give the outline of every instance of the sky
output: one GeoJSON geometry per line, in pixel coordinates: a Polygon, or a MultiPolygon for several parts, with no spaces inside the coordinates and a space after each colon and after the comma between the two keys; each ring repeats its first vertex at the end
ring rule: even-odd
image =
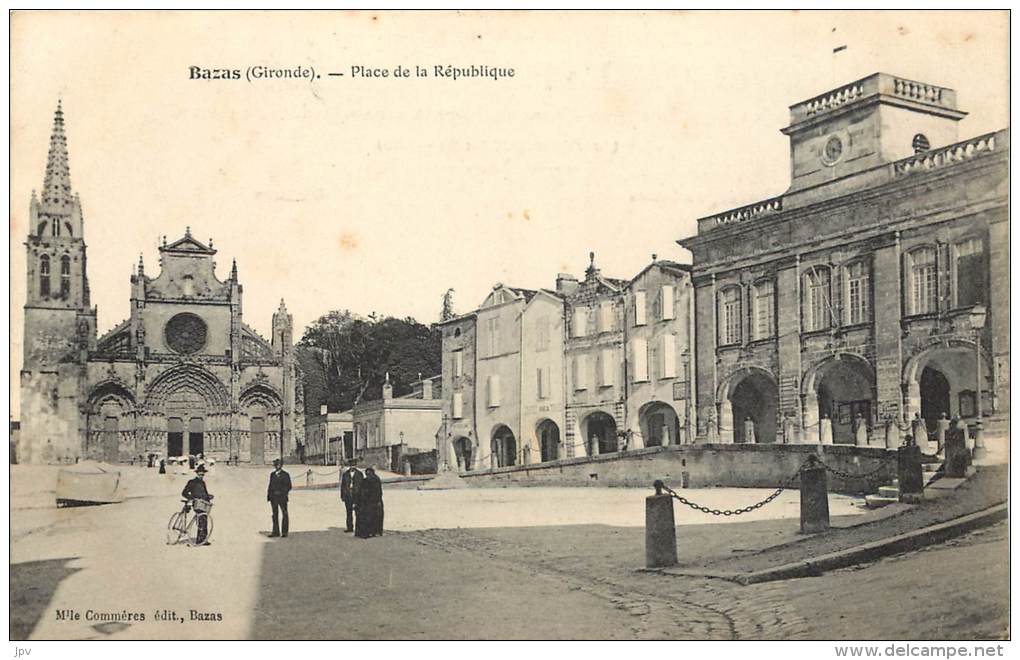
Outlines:
{"type": "Polygon", "coordinates": [[[780,194],[789,186],[789,145],[779,130],[789,124],[789,105],[878,71],[953,88],[967,117],[959,124],[961,139],[1008,125],[1008,15],[1004,12],[774,12],[495,13],[453,12],[216,13],[14,12],[11,29],[10,303],[12,410],[16,411],[25,282],[25,240],[31,191],[41,190],[56,99],[63,101],[73,189],[82,197],[92,298],[101,335],[129,315],[129,276],[141,253],[150,277],[158,274],[158,242],[182,237],[187,225],[198,240],[214,239],[221,280],[235,258],[244,292],[244,321],[266,337],[281,297],[294,317],[296,341],[306,325],[332,308],[437,321],[444,291],[452,287],[457,312],[473,310],[496,283],[551,288],[559,271],[582,276],[591,250],[605,275],[629,279],[656,255],[689,262],[676,240],[696,232],[696,218],[780,194]],[[191,66],[211,69],[314,68],[314,80],[192,80],[191,66]],[[433,76],[435,66],[514,68],[513,78],[450,79],[433,76]],[[427,69],[430,77],[352,77],[354,67],[427,69]]]}

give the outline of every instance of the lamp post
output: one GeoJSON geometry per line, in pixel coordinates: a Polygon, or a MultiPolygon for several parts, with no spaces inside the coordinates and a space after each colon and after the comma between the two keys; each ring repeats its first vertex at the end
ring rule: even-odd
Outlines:
{"type": "Polygon", "coordinates": [[[987,450],[984,444],[983,435],[983,415],[981,359],[981,333],[984,327],[986,319],[986,308],[982,305],[975,305],[970,312],[970,322],[975,334],[976,393],[975,398],[976,412],[975,435],[975,442],[973,456],[975,460],[987,458],[987,450]]]}
{"type": "Polygon", "coordinates": [[[328,427],[328,408],[326,404],[322,404],[320,407],[320,415],[322,418],[322,433],[324,453],[323,456],[323,465],[328,467],[329,463],[328,427]]]}

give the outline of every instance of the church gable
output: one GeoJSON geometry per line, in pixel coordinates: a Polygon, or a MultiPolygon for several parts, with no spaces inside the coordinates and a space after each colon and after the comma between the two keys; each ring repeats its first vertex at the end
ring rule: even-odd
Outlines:
{"type": "Polygon", "coordinates": [[[160,246],[160,258],[161,272],[156,279],[146,279],[146,298],[150,300],[203,300],[228,301],[230,297],[230,284],[219,280],[215,274],[215,263],[213,259],[216,251],[192,237],[188,228],[184,237],[168,245],[160,246]]]}

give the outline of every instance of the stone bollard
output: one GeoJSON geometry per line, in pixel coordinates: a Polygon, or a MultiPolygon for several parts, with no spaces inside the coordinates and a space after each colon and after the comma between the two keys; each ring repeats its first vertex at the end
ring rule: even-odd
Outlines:
{"type": "Polygon", "coordinates": [[[825,415],[819,422],[819,442],[822,444],[833,444],[832,429],[831,420],[825,415]]]}
{"type": "Polygon", "coordinates": [[[957,428],[951,428],[946,431],[944,448],[945,452],[945,476],[952,478],[962,478],[966,477],[967,468],[970,463],[970,452],[967,448],[963,432],[957,428]]]}
{"type": "Polygon", "coordinates": [[[807,465],[800,471],[800,532],[804,534],[810,534],[822,532],[829,529],[829,517],[827,479],[826,469],[818,460],[816,456],[810,454],[807,465]]]}
{"type": "Polygon", "coordinates": [[[947,433],[950,427],[950,423],[944,412],[937,421],[937,441],[940,452],[944,452],[947,433]]]}
{"type": "Polygon", "coordinates": [[[663,482],[657,479],[654,484],[657,494],[646,497],[646,568],[659,568],[673,566],[678,563],[675,524],[672,496],[663,493],[663,482]]]}
{"type": "Polygon", "coordinates": [[[920,499],[923,495],[924,481],[921,460],[921,449],[910,441],[897,450],[897,471],[899,483],[900,501],[908,501],[920,499]]]}
{"type": "Polygon", "coordinates": [[[933,447],[928,434],[925,421],[921,419],[919,415],[916,415],[912,423],[911,430],[915,444],[919,447],[924,454],[935,454],[939,451],[937,446],[933,447]]]}

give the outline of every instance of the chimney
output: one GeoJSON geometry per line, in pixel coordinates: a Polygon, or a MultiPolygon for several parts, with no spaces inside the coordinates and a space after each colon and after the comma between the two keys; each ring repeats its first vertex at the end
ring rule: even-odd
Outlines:
{"type": "Polygon", "coordinates": [[[382,396],[383,400],[389,400],[393,398],[393,388],[389,380],[389,374],[387,371],[385,375],[385,380],[382,389],[382,396]]]}
{"type": "Polygon", "coordinates": [[[422,381],[422,399],[427,400],[431,400],[433,397],[432,379],[430,378],[422,381]]]}
{"type": "Polygon", "coordinates": [[[556,292],[565,296],[570,295],[576,291],[579,285],[576,277],[566,273],[558,273],[556,280],[556,292]]]}

